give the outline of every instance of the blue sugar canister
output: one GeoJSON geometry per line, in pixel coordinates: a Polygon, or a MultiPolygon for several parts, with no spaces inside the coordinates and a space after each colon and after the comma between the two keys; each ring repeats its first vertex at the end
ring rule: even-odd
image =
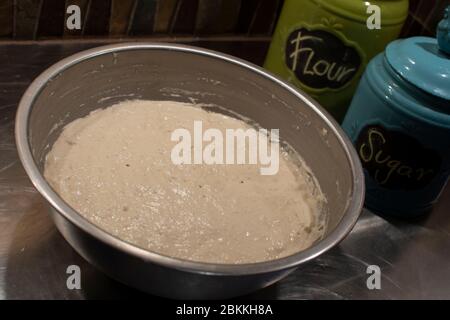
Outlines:
{"type": "Polygon", "coordinates": [[[407,217],[415,216],[427,212],[437,200],[449,178],[450,170],[450,41],[448,7],[445,18],[438,27],[439,45],[437,39],[426,37],[416,37],[395,41],[389,44],[384,52],[375,57],[368,65],[343,123],[343,127],[354,143],[364,168],[366,179],[366,206],[376,212],[407,217]]]}

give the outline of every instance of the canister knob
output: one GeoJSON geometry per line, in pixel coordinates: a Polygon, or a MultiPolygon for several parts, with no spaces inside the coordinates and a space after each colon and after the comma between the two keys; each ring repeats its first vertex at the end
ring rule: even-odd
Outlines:
{"type": "Polygon", "coordinates": [[[445,10],[444,17],[440,22],[438,25],[437,30],[437,39],[439,46],[440,50],[448,54],[450,54],[450,6],[448,6],[445,10]]]}

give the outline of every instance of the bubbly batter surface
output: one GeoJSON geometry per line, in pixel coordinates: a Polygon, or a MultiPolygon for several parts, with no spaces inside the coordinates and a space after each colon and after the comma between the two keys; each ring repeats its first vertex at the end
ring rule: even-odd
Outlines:
{"type": "Polygon", "coordinates": [[[194,121],[202,120],[204,129],[251,128],[245,121],[207,111],[195,105],[170,101],[150,101],[136,100],[123,102],[105,109],[95,111],[66,125],[47,156],[44,175],[51,185],[69,205],[90,221],[115,236],[147,250],[174,257],[197,261],[220,263],[246,263],[270,260],[289,255],[307,248],[323,235],[325,222],[321,210],[325,200],[314,180],[303,165],[299,165],[288,152],[280,150],[279,169],[277,175],[260,175],[259,165],[174,165],[171,160],[171,150],[177,142],[171,141],[171,132],[178,128],[192,129],[194,121]]]}

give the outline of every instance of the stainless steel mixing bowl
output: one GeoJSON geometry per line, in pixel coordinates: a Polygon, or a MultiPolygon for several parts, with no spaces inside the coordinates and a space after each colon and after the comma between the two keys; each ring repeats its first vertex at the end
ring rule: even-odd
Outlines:
{"type": "Polygon", "coordinates": [[[126,284],[157,295],[178,298],[221,298],[241,295],[269,285],[284,277],[300,265],[318,256],[339,243],[350,231],[356,222],[362,208],[364,196],[364,184],[361,166],[355,151],[338,124],[319,106],[303,93],[258,67],[234,57],[198,48],[172,44],[128,43],[100,47],[73,55],[53,65],[34,80],[21,99],[16,118],[16,142],[20,159],[33,184],[51,205],[51,216],[62,235],[80,255],[112,277],[126,284]],[[281,140],[285,140],[299,152],[316,177],[327,199],[328,225],[324,238],[308,249],[282,259],[252,264],[228,265],[201,263],[177,259],[144,250],[114,237],[85,219],[60,198],[43,177],[45,156],[65,124],[77,118],[85,116],[94,109],[106,107],[123,100],[138,99],[190,101],[221,106],[255,121],[265,128],[279,128],[281,140]]]}

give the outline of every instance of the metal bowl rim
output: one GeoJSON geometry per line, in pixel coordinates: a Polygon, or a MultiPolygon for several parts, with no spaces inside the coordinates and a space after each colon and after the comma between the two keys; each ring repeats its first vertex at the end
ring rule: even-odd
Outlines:
{"type": "Polygon", "coordinates": [[[59,214],[93,237],[119,250],[127,253],[142,260],[180,270],[202,274],[223,275],[246,275],[273,272],[293,268],[322,254],[342,241],[354,226],[362,210],[365,192],[363,171],[357,155],[350,141],[338,124],[322,107],[294,87],[262,68],[241,59],[225,54],[214,51],[186,45],[146,42],[137,42],[133,43],[124,43],[102,46],[82,51],[63,59],[49,67],[32,82],[21,98],[16,115],[15,128],[15,135],[18,154],[24,168],[34,186],[59,214]],[[35,100],[49,81],[65,70],[85,60],[101,55],[116,53],[129,50],[171,50],[198,55],[221,60],[241,67],[253,73],[271,80],[274,84],[282,87],[298,98],[320,116],[339,141],[346,154],[352,172],[353,180],[352,192],[349,196],[349,202],[346,210],[340,221],[333,231],[324,238],[309,248],[289,256],[273,260],[255,263],[239,264],[220,264],[197,262],[170,257],[146,250],[119,239],[90,222],[69,206],[50,186],[40,172],[33,158],[28,139],[28,126],[29,118],[35,100]]]}

